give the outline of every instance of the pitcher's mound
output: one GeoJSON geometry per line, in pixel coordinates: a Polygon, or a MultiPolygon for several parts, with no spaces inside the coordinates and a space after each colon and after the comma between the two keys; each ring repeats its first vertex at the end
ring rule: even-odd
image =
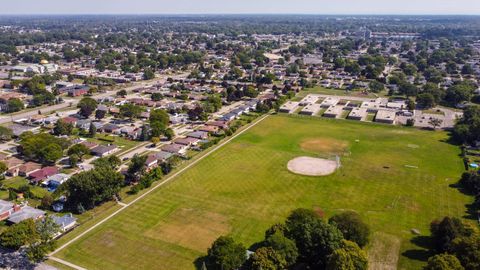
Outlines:
{"type": "Polygon", "coordinates": [[[302,175],[313,176],[323,176],[328,175],[334,173],[337,168],[337,163],[336,161],[318,158],[306,157],[298,157],[289,161],[287,165],[288,170],[294,173],[302,175]]]}

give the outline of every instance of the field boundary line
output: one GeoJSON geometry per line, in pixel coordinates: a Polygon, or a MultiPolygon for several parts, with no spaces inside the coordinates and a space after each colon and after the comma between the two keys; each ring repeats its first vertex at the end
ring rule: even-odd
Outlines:
{"type": "Polygon", "coordinates": [[[78,270],[87,270],[87,269],[74,264],[64,260],[51,256],[48,258],[50,259],[57,262],[65,265],[78,270]]]}
{"type": "Polygon", "coordinates": [[[220,144],[215,147],[207,153],[173,174],[150,189],[121,208],[117,210],[113,213],[98,222],[91,227],[84,231],[49,254],[47,255],[50,257],[62,250],[85,235],[112,218],[135,203],[151,193],[153,191],[169,182],[184,172],[189,169],[202,160],[218,150],[225,145],[262,121],[267,118],[271,114],[266,114],[256,121],[247,127],[220,144]]]}

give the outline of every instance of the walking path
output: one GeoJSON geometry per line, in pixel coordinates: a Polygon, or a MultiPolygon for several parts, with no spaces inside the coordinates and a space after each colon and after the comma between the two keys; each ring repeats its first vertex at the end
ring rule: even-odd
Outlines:
{"type": "Polygon", "coordinates": [[[259,123],[265,119],[270,115],[268,114],[263,116],[252,124],[230,138],[218,145],[213,149],[201,157],[194,161],[159,183],[129,203],[124,205],[124,206],[105,218],[97,223],[74,238],[64,244],[49,254],[48,253],[49,258],[56,261],[72,267],[79,270],[86,270],[78,266],[73,267],[72,264],[63,260],[53,257],[53,255],[64,249],[71,244],[90,232],[117,215],[158,188],[164,185],[174,179],[179,175],[189,169],[202,160],[218,150],[225,145],[259,123]]]}

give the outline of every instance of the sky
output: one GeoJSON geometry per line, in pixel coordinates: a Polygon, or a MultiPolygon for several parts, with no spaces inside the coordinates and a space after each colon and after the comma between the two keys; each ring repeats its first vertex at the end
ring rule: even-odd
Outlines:
{"type": "Polygon", "coordinates": [[[101,0],[1,0],[0,14],[256,14],[348,14],[413,14],[417,15],[428,14],[439,14],[480,15],[480,0],[234,0],[101,0]]]}

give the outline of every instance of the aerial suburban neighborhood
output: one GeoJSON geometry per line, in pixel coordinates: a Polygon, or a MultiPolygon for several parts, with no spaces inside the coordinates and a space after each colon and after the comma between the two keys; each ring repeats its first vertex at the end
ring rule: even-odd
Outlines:
{"type": "MultiPolygon", "coordinates": [[[[98,11],[68,12],[79,3],[62,3],[44,13],[10,2],[0,18],[0,269],[197,269],[201,270],[400,269],[480,269],[480,203],[480,6],[472,3],[467,17],[450,10],[446,4],[439,4],[431,15],[419,6],[400,16],[394,10],[365,15],[323,15],[313,3],[314,15],[295,15],[291,5],[280,1],[273,6],[274,14],[224,11],[229,15],[177,10],[170,15],[128,15],[136,10],[109,11],[136,5],[132,0],[117,6],[108,0],[98,11]]],[[[364,1],[363,6],[348,0],[350,7],[370,7],[374,1],[364,1]]],[[[208,4],[225,9],[229,4],[208,0],[208,4]]],[[[345,14],[341,5],[331,14],[345,14]]],[[[46,7],[56,1],[46,0],[46,7]]]]}

